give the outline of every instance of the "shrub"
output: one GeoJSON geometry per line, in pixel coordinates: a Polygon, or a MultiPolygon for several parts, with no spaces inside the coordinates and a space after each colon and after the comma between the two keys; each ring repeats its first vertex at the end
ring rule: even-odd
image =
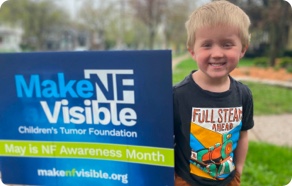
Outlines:
{"type": "Polygon", "coordinates": [[[292,50],[288,50],[284,52],[283,56],[288,56],[292,57],[292,50]]]}
{"type": "Polygon", "coordinates": [[[254,60],[254,65],[258,67],[268,67],[269,65],[268,61],[269,61],[267,57],[256,57],[258,58],[254,58],[253,62],[254,60]]]}
{"type": "Polygon", "coordinates": [[[292,57],[283,57],[283,59],[282,57],[277,65],[277,68],[284,68],[288,71],[286,72],[292,73],[292,57]]]}

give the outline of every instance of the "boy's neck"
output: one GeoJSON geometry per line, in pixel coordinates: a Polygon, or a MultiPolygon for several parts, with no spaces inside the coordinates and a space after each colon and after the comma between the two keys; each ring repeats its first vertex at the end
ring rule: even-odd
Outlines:
{"type": "Polygon", "coordinates": [[[198,71],[196,71],[192,74],[192,78],[196,83],[199,86],[204,90],[211,91],[209,92],[214,92],[218,93],[228,91],[230,87],[230,80],[229,76],[227,76],[223,78],[218,79],[214,78],[208,78],[207,76],[203,75],[203,71],[202,73],[199,69],[198,71]]]}

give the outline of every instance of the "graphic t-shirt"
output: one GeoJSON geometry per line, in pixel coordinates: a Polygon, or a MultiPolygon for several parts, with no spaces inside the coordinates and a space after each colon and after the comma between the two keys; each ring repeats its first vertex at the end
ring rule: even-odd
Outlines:
{"type": "Polygon", "coordinates": [[[231,81],[229,90],[221,93],[216,93],[203,90],[195,83],[190,75],[180,83],[174,86],[174,106],[175,144],[175,154],[176,162],[175,169],[177,174],[193,185],[226,185],[234,176],[235,164],[234,149],[235,151],[241,130],[247,130],[253,127],[253,109],[252,96],[249,89],[244,85],[236,81],[230,77],[231,81]]]}

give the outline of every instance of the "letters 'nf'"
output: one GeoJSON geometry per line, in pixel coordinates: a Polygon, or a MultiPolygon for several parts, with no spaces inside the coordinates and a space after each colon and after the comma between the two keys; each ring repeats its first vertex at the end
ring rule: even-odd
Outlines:
{"type": "Polygon", "coordinates": [[[9,1],[7,0],[0,0],[0,9],[2,5],[5,1],[9,1]]]}

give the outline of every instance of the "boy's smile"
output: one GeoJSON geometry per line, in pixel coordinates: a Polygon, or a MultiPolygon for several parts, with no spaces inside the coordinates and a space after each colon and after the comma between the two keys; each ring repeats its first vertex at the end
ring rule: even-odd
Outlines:
{"type": "Polygon", "coordinates": [[[197,73],[197,77],[201,79],[210,83],[214,82],[223,81],[227,79],[228,75],[237,65],[240,59],[244,54],[246,50],[242,48],[242,43],[239,34],[238,29],[230,26],[222,25],[210,27],[204,27],[196,31],[194,48],[190,50],[190,52],[194,60],[197,62],[199,69],[196,73],[197,73]]]}

